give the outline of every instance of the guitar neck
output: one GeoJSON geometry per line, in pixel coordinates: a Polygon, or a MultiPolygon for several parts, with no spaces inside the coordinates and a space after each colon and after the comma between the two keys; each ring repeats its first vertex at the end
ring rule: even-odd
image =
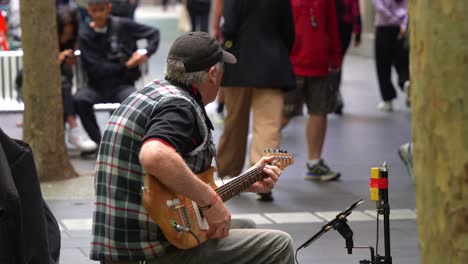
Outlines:
{"type": "Polygon", "coordinates": [[[263,179],[264,177],[263,169],[265,165],[262,165],[244,173],[240,175],[233,180],[226,184],[219,187],[216,191],[223,201],[225,202],[233,197],[237,195],[249,187],[254,183],[259,180],[263,179]]]}

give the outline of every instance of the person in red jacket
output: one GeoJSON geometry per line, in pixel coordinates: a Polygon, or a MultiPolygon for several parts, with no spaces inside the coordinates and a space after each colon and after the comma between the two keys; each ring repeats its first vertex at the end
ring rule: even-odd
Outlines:
{"type": "Polygon", "coordinates": [[[284,117],[283,123],[285,126],[291,117],[302,114],[303,103],[307,105],[309,117],[306,126],[306,136],[308,144],[308,152],[307,171],[305,179],[327,181],[336,180],[341,174],[331,170],[325,163],[321,157],[327,126],[327,114],[333,112],[336,106],[336,97],[328,76],[330,72],[336,72],[340,70],[342,57],[341,52],[341,47],[334,0],[291,0],[296,35],[293,48],[290,58],[296,78],[296,89],[286,93],[283,113],[284,117]]]}

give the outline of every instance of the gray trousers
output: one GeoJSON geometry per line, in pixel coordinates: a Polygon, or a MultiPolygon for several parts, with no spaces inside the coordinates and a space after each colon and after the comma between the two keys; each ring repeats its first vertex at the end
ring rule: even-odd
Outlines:
{"type": "MultiPolygon", "coordinates": [[[[245,264],[251,263],[258,264],[294,264],[294,254],[292,238],[287,233],[277,230],[255,229],[255,223],[249,220],[239,219],[232,219],[231,229],[228,237],[221,239],[209,240],[198,247],[186,250],[174,250],[157,259],[144,262],[115,262],[119,264],[174,264],[191,263],[189,264],[202,263],[230,264],[234,263],[245,264]]],[[[114,262],[105,262],[107,264],[114,262]]]]}

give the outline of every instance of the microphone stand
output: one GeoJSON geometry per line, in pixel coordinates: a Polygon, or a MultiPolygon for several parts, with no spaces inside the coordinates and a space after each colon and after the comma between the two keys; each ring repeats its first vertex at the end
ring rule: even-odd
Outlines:
{"type": "Polygon", "coordinates": [[[359,261],[360,264],[392,264],[392,258],[390,252],[390,207],[388,199],[388,168],[386,163],[384,162],[381,168],[376,168],[378,167],[371,168],[371,183],[370,181],[371,200],[376,201],[377,210],[377,228],[378,226],[379,220],[378,215],[384,215],[384,239],[385,255],[381,257],[378,253],[378,238],[379,230],[377,229],[377,242],[375,250],[372,246],[358,246],[354,247],[353,238],[353,233],[348,224],[346,217],[351,214],[352,210],[364,201],[362,198],[340,213],[332,220],[326,224],[314,235],[300,246],[296,251],[296,263],[297,261],[297,253],[300,249],[305,248],[331,229],[336,229],[345,240],[348,254],[352,254],[352,249],[370,249],[371,260],[364,259],[359,261]]]}
{"type": "Polygon", "coordinates": [[[346,242],[346,246],[348,254],[352,254],[353,242],[353,233],[351,229],[347,223],[346,217],[351,214],[352,210],[365,200],[360,199],[349,207],[337,215],[334,219],[330,221],[321,228],[318,232],[299,247],[297,251],[308,246],[320,237],[327,232],[332,229],[336,230],[342,235],[346,242]]]}
{"type": "MultiPolygon", "coordinates": [[[[392,259],[390,251],[390,207],[388,199],[388,185],[386,188],[382,188],[379,190],[381,199],[377,203],[377,210],[378,214],[382,214],[384,217],[384,249],[385,255],[381,256],[377,255],[377,259],[378,263],[392,264],[392,259]]],[[[388,167],[385,161],[380,170],[380,178],[388,182],[388,167]]]]}
{"type": "MultiPolygon", "coordinates": [[[[371,181],[370,185],[371,189],[371,200],[376,201],[377,219],[377,227],[379,226],[379,215],[384,215],[384,243],[385,255],[381,257],[378,253],[378,245],[376,245],[376,251],[374,255],[374,250],[372,247],[368,247],[371,251],[371,260],[361,260],[359,264],[392,264],[392,259],[390,251],[390,208],[388,196],[388,167],[385,161],[380,168],[375,167],[371,169],[371,181]]],[[[378,236],[379,230],[377,229],[377,244],[378,242],[378,236]]]]}

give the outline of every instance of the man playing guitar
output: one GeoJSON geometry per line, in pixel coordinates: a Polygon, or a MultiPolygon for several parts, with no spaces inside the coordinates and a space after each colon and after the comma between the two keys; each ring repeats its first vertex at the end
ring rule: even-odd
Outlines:
{"type": "Polygon", "coordinates": [[[107,124],[101,142],[97,159],[95,184],[96,200],[93,221],[93,235],[90,258],[105,263],[294,263],[292,238],[282,231],[253,229],[256,224],[247,220],[231,220],[231,213],[223,202],[241,191],[268,192],[273,188],[281,173],[283,159],[282,154],[264,157],[251,169],[228,184],[217,189],[206,175],[212,175],[211,163],[215,155],[211,132],[213,127],[203,107],[215,99],[223,73],[223,63],[236,63],[236,57],[222,50],[220,44],[206,33],[192,32],[181,36],[172,45],[168,55],[165,81],[156,81],[129,96],[114,112],[107,124]]]}

